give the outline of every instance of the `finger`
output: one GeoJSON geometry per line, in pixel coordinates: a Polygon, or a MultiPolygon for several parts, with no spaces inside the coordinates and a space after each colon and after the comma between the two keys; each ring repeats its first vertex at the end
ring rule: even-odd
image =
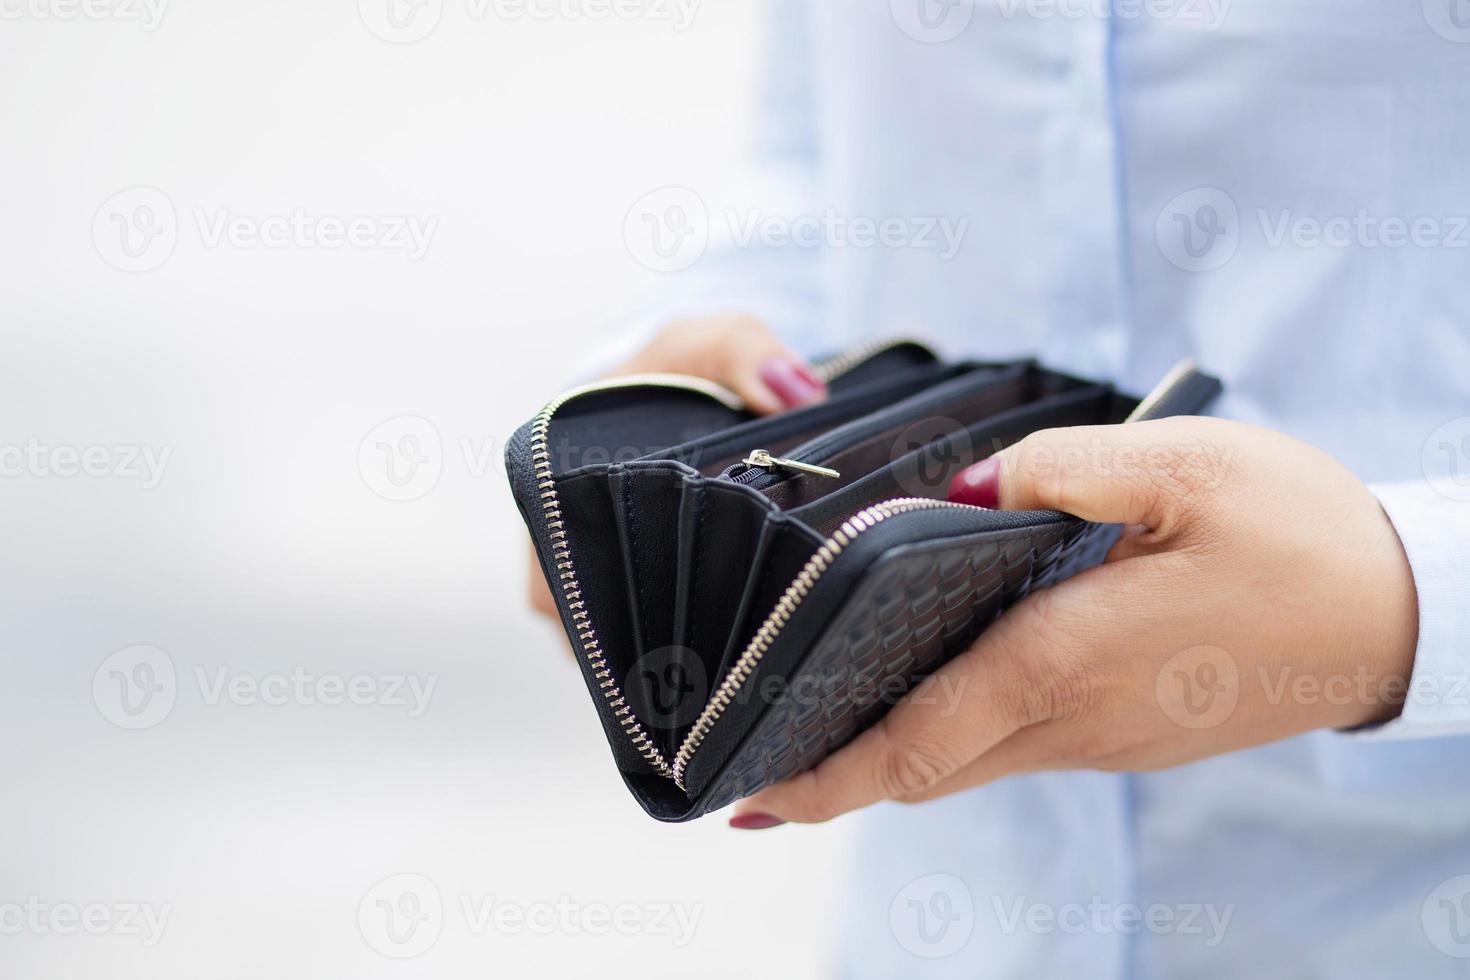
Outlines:
{"type": "Polygon", "coordinates": [[[735,818],[749,826],[770,825],[770,820],[806,823],[821,822],[882,800],[908,797],[933,788],[1030,721],[1004,652],[996,651],[996,644],[985,650],[979,644],[952,660],[911,692],[872,728],[809,771],[763,791],[737,805],[735,818]]]}
{"type": "Polygon", "coordinates": [[[1041,430],[959,474],[951,488],[951,498],[1007,510],[1057,509],[1096,522],[1138,525],[1155,534],[1172,526],[1188,498],[1219,483],[1223,468],[1232,458],[1228,434],[1214,419],[1178,418],[1118,425],[1072,427],[1041,430]]]}
{"type": "Polygon", "coordinates": [[[984,785],[1004,777],[1060,767],[1060,755],[1050,728],[1044,722],[1020,729],[974,760],[933,786],[900,799],[903,803],[921,803],[984,785]]]}
{"type": "Polygon", "coordinates": [[[808,363],[767,331],[733,338],[728,362],[726,383],[744,398],[754,411],[764,414],[800,407],[822,401],[828,396],[826,386],[808,363]]]}
{"type": "Polygon", "coordinates": [[[695,320],[677,321],[667,326],[641,353],[620,368],[618,373],[668,372],[694,375],[712,380],[734,391],[754,413],[766,415],[824,400],[827,389],[810,365],[783,343],[759,318],[741,314],[727,314],[695,320]]]}
{"type": "Polygon", "coordinates": [[[527,586],[527,599],[533,611],[552,620],[559,620],[560,614],[533,545],[528,547],[529,551],[527,586]]]}

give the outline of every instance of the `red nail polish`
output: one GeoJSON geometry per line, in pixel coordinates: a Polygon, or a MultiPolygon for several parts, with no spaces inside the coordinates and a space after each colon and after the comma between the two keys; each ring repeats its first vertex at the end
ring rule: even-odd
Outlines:
{"type": "Polygon", "coordinates": [[[784,824],[786,821],[772,815],[756,812],[733,815],[728,821],[730,828],[745,830],[754,830],[767,829],[784,824]]]}
{"type": "Polygon", "coordinates": [[[999,486],[1000,462],[997,457],[992,456],[970,466],[955,476],[950,485],[947,496],[950,501],[992,509],[999,508],[999,486]]]}
{"type": "Polygon", "coordinates": [[[760,366],[760,378],[783,402],[787,407],[794,408],[820,400],[825,394],[825,386],[806,365],[783,356],[769,358],[760,366]]]}

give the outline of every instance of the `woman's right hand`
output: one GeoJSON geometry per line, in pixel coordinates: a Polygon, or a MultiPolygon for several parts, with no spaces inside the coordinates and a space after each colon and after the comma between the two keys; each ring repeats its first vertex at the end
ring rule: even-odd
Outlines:
{"type": "MultiPolygon", "coordinates": [[[[766,415],[818,402],[826,398],[826,387],[805,361],[782,343],[763,322],[749,315],[727,314],[709,317],[675,321],[663,328],[638,354],[605,376],[610,377],[648,373],[672,373],[702,377],[735,391],[753,412],[766,415]]],[[[528,598],[532,609],[555,620],[559,615],[547,583],[532,548],[528,578],[528,598]]]]}

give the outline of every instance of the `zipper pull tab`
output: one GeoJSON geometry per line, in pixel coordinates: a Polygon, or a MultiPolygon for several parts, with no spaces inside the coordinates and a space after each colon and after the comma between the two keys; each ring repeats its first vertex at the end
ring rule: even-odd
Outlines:
{"type": "Polygon", "coordinates": [[[834,479],[842,477],[838,471],[825,467],[777,457],[762,449],[755,449],[742,461],[747,465],[771,470],[780,469],[834,479]]]}
{"type": "Polygon", "coordinates": [[[1178,362],[1165,376],[1135,407],[1124,420],[1125,423],[1145,420],[1150,418],[1159,404],[1174,390],[1199,373],[1194,361],[1186,359],[1178,362]]]}

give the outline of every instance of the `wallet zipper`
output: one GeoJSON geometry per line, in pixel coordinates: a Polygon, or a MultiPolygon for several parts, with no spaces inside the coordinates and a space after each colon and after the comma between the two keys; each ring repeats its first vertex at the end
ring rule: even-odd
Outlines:
{"type": "Polygon", "coordinates": [[[765,449],[752,450],[741,462],[729,467],[721,474],[722,478],[743,485],[750,485],[761,481],[763,477],[775,474],[778,470],[818,476],[831,479],[840,479],[841,475],[837,470],[823,466],[775,456],[765,449]]]}

